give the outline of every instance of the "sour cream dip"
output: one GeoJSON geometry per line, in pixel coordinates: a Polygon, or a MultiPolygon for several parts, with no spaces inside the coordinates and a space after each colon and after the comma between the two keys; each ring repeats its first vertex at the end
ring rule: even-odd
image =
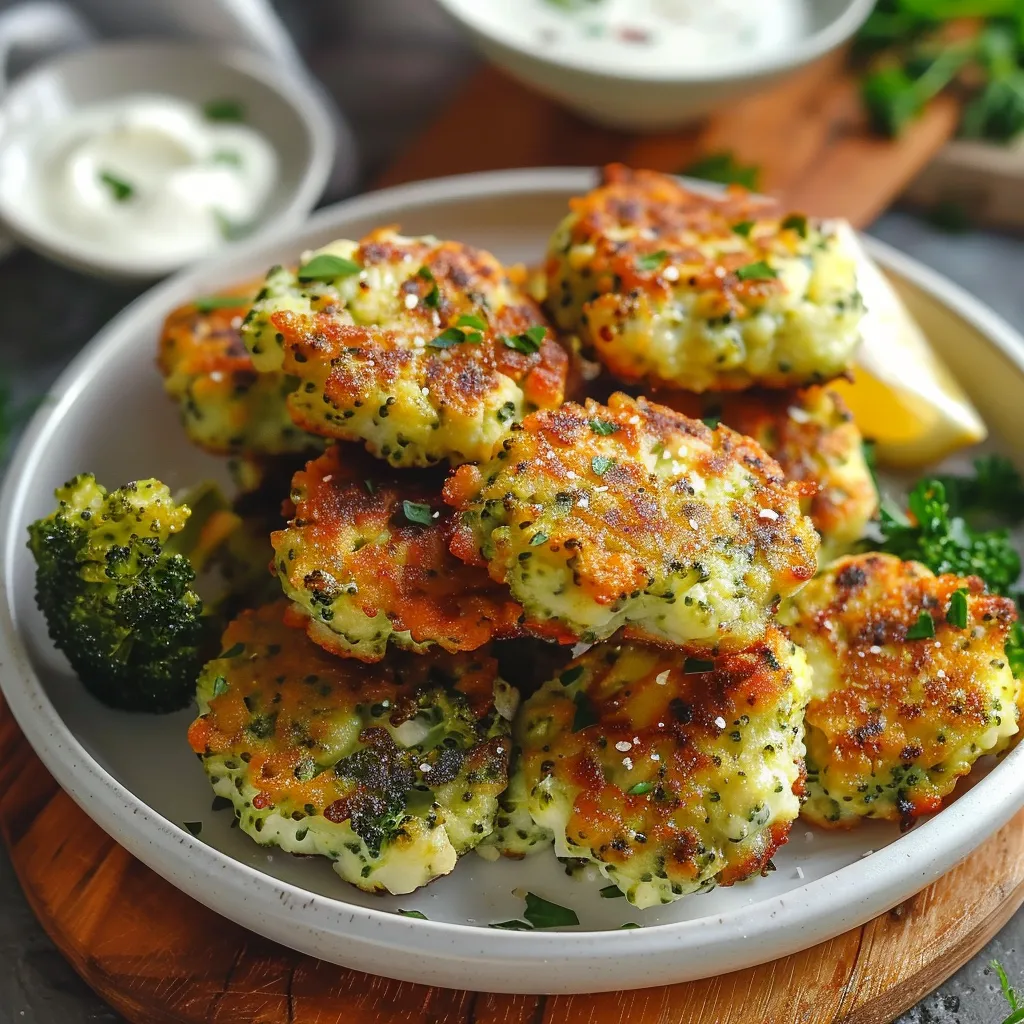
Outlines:
{"type": "Polygon", "coordinates": [[[609,72],[630,72],[642,67],[653,72],[709,71],[719,64],[732,64],[745,57],[759,57],[782,50],[809,32],[807,0],[472,0],[475,20],[487,22],[492,32],[526,47],[546,50],[552,58],[590,66],[609,72]]]}
{"type": "Polygon", "coordinates": [[[215,98],[202,106],[161,94],[136,94],[77,110],[28,146],[28,159],[34,164],[25,200],[35,206],[34,216],[87,245],[141,258],[188,260],[202,256],[256,226],[279,173],[277,154],[264,136],[245,123],[245,109],[235,100],[215,98]]]}

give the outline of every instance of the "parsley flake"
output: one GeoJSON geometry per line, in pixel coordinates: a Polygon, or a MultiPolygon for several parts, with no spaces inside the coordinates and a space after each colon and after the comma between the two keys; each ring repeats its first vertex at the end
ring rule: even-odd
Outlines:
{"type": "Polygon", "coordinates": [[[230,648],[223,652],[218,657],[221,659],[228,659],[236,657],[244,652],[246,646],[240,642],[235,644],[230,648]]]}
{"type": "Polygon", "coordinates": [[[585,692],[581,690],[575,694],[573,699],[576,709],[571,730],[573,734],[597,723],[598,719],[597,711],[593,703],[585,692]]]}
{"type": "Polygon", "coordinates": [[[915,640],[931,638],[935,636],[935,624],[931,614],[926,611],[922,611],[919,616],[915,624],[908,629],[906,635],[906,640],[915,640]]]}
{"type": "Polygon", "coordinates": [[[212,696],[216,698],[221,696],[229,691],[230,687],[225,677],[219,674],[214,681],[213,691],[212,696]]]}
{"type": "Polygon", "coordinates": [[[600,436],[609,436],[616,433],[620,430],[620,426],[615,423],[599,419],[590,419],[589,425],[592,432],[600,436]]]}
{"type": "Polygon", "coordinates": [[[789,214],[781,223],[781,228],[784,229],[794,230],[801,238],[806,238],[808,229],[808,220],[806,216],[802,214],[789,214]]]}
{"type": "Polygon", "coordinates": [[[523,916],[530,925],[536,928],[562,927],[579,924],[579,919],[575,911],[551,902],[530,892],[526,892],[526,909],[523,916]]]}
{"type": "Polygon", "coordinates": [[[613,884],[604,887],[599,890],[600,897],[605,899],[624,898],[625,894],[615,885],[613,884]]]}
{"type": "Polygon", "coordinates": [[[522,920],[509,920],[509,921],[490,923],[488,927],[497,929],[508,930],[532,930],[534,926],[522,920]]]}
{"type": "Polygon", "coordinates": [[[967,628],[968,614],[967,592],[965,588],[960,588],[951,593],[949,606],[946,617],[948,623],[959,629],[967,628]]]}
{"type": "Polygon", "coordinates": [[[109,188],[115,201],[119,203],[125,202],[131,198],[135,193],[135,188],[129,183],[108,171],[104,171],[99,174],[100,181],[109,188]]]}
{"type": "Polygon", "coordinates": [[[530,546],[539,546],[545,543],[549,539],[547,533],[539,532],[534,534],[530,541],[530,546]]]}
{"type": "Polygon", "coordinates": [[[424,920],[430,920],[423,913],[417,910],[408,910],[400,909],[396,912],[402,916],[415,919],[424,920]]]}
{"type": "Polygon", "coordinates": [[[239,101],[230,99],[217,99],[206,102],[203,107],[203,114],[207,120],[229,122],[240,122],[245,120],[245,112],[244,107],[239,101]]]}
{"type": "Polygon", "coordinates": [[[656,252],[639,256],[636,260],[636,264],[637,268],[643,271],[653,271],[659,269],[664,263],[668,255],[667,251],[663,250],[658,250],[656,252]]]}
{"type": "Polygon", "coordinates": [[[744,220],[732,225],[732,231],[735,233],[744,237],[749,237],[753,227],[755,226],[755,222],[751,220],[744,220]]]}
{"type": "Polygon", "coordinates": [[[200,313],[209,313],[217,309],[228,308],[243,308],[249,305],[254,301],[252,297],[248,297],[225,295],[212,295],[200,297],[194,300],[193,304],[200,313]]]}
{"type": "Polygon", "coordinates": [[[645,795],[654,789],[656,784],[653,782],[638,782],[626,791],[628,795],[645,795]]]}
{"type": "Polygon", "coordinates": [[[326,253],[322,253],[313,257],[310,261],[299,268],[297,276],[300,281],[329,281],[337,278],[350,276],[360,273],[362,269],[360,265],[352,260],[337,255],[326,253]]]}
{"type": "Polygon", "coordinates": [[[437,308],[440,303],[440,293],[433,274],[428,266],[422,266],[417,272],[417,276],[421,279],[431,283],[432,287],[428,293],[424,298],[424,303],[431,308],[437,308]]]}
{"type": "Polygon", "coordinates": [[[568,668],[560,674],[559,680],[563,686],[567,687],[578,681],[584,675],[584,668],[581,664],[568,668]]]}
{"type": "Polygon", "coordinates": [[[702,421],[708,428],[713,430],[716,429],[722,420],[722,415],[709,415],[702,418],[702,421]]]}
{"type": "Polygon", "coordinates": [[[639,929],[641,925],[637,923],[633,922],[626,922],[619,927],[619,930],[639,929]]]}
{"type": "Polygon", "coordinates": [[[420,503],[416,503],[408,500],[403,500],[402,505],[403,514],[410,523],[426,526],[430,526],[433,522],[431,509],[429,505],[420,503]]]}
{"type": "Polygon", "coordinates": [[[503,343],[508,347],[524,354],[535,354],[540,348],[546,334],[546,328],[541,325],[535,325],[524,332],[513,336],[500,336],[503,343]]]}
{"type": "Polygon", "coordinates": [[[482,331],[487,329],[487,323],[481,318],[475,315],[469,314],[460,315],[456,323],[458,327],[469,327],[477,330],[482,331]]]}
{"type": "Polygon", "coordinates": [[[754,280],[768,280],[778,278],[778,273],[764,261],[761,260],[741,267],[736,270],[736,275],[741,281],[754,280]]]}
{"type": "Polygon", "coordinates": [[[591,462],[591,466],[594,473],[598,476],[603,476],[611,467],[616,460],[603,456],[594,456],[591,462]]]}

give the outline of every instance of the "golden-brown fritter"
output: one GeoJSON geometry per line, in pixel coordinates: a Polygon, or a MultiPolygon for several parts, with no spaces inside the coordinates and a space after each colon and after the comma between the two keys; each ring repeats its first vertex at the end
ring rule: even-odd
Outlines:
{"type": "Polygon", "coordinates": [[[529,415],[481,466],[460,466],[445,483],[445,499],[462,513],[450,549],[468,564],[487,565],[493,579],[507,584],[524,610],[529,631],[565,642],[602,640],[624,625],[633,637],[705,650],[735,651],[760,641],[779,597],[791,594],[815,573],[818,538],[810,521],[799,511],[800,486],[786,483],[777,464],[754,442],[722,426],[715,430],[662,406],[617,393],[606,406],[565,404],[559,410],[529,415]]]}
{"type": "Polygon", "coordinates": [[[820,559],[825,563],[850,550],[861,537],[878,508],[878,494],[864,454],[862,436],[841,396],[825,387],[814,387],[795,391],[751,391],[736,393],[694,395],[681,392],[660,392],[657,397],[666,404],[690,416],[719,420],[738,432],[752,437],[778,462],[787,480],[814,484],[815,492],[805,497],[802,506],[821,536],[820,559]]]}
{"type": "Polygon", "coordinates": [[[294,517],[287,527],[272,534],[276,569],[286,594],[294,603],[292,616],[303,623],[314,642],[339,655],[375,662],[384,657],[389,644],[421,651],[435,645],[452,652],[477,649],[495,637],[519,636],[520,606],[480,568],[463,564],[448,551],[454,515],[440,498],[441,479],[434,473],[410,470],[398,473],[354,447],[337,443],[295,475],[292,486],[294,517]]]}
{"type": "MultiPolygon", "coordinates": [[[[638,908],[671,902],[685,894],[734,883],[765,869],[799,813],[803,773],[802,716],[811,685],[804,653],[772,625],[761,643],[743,652],[705,661],[688,658],[681,652],[648,645],[612,642],[595,645],[527,700],[515,720],[514,735],[522,750],[510,793],[517,793],[536,826],[553,833],[556,855],[592,861],[638,908]]],[[[500,823],[489,842],[514,855],[527,853],[544,838],[524,827],[510,831],[500,823]]],[[[499,815],[513,824],[518,806],[499,815]]]]}
{"type": "Polygon", "coordinates": [[[783,606],[780,619],[806,653],[813,677],[812,697],[805,716],[809,798],[801,814],[822,827],[851,827],[866,817],[900,821],[906,828],[919,816],[938,810],[957,782],[982,755],[1003,749],[1018,729],[1020,690],[1007,662],[1005,644],[1016,615],[1012,600],[986,593],[978,577],[934,576],[925,566],[884,554],[870,553],[842,558],[783,606]]]}
{"type": "Polygon", "coordinates": [[[854,256],[830,225],[798,215],[785,216],[776,203],[735,188],[719,194],[690,191],[674,176],[611,165],[598,188],[570,202],[571,211],[548,243],[548,310],[562,330],[579,334],[611,371],[623,381],[694,391],[743,389],[750,386],[789,387],[827,381],[848,369],[859,337],[863,306],[857,287],[854,256]]]}
{"type": "Polygon", "coordinates": [[[167,318],[159,341],[158,364],[167,393],[179,403],[183,424],[190,439],[200,447],[217,454],[271,455],[315,449],[321,444],[295,424],[287,410],[286,398],[293,385],[280,373],[257,373],[240,336],[241,325],[259,285],[251,285],[187,304],[173,311],[167,318]]]}
{"type": "Polygon", "coordinates": [[[453,869],[458,857],[481,841],[492,830],[500,793],[506,788],[509,753],[509,721],[514,711],[514,693],[498,678],[496,663],[483,652],[459,656],[397,654],[378,666],[332,657],[284,622],[283,600],[235,618],[223,635],[223,653],[205,666],[198,684],[199,717],[189,729],[190,746],[200,757],[216,793],[232,802],[241,828],[258,843],[277,846],[289,853],[325,855],[342,878],[364,890],[406,893],[453,869]]]}
{"type": "Polygon", "coordinates": [[[242,332],[257,369],[290,373],[300,382],[288,399],[291,415],[304,429],[323,436],[363,442],[372,453],[396,466],[427,466],[447,459],[454,464],[485,457],[510,424],[534,409],[556,407],[563,399],[568,359],[549,331],[537,304],[510,282],[505,270],[491,254],[460,243],[427,238],[406,238],[382,228],[358,243],[339,241],[307,257],[298,271],[272,268],[242,332]]]}

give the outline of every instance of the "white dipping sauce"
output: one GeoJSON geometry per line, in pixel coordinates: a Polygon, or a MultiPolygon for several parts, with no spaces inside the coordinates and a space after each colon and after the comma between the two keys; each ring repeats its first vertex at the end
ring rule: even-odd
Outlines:
{"type": "Polygon", "coordinates": [[[277,177],[277,154],[264,136],[242,122],[239,105],[225,100],[204,108],[170,96],[139,94],[78,110],[33,146],[35,200],[39,215],[58,229],[87,243],[146,258],[189,259],[208,253],[244,231],[258,219],[277,177]]]}
{"type": "Polygon", "coordinates": [[[691,68],[703,71],[749,56],[777,52],[809,33],[807,0],[470,0],[476,19],[484,18],[501,33],[530,47],[548,50],[552,56],[597,66],[604,70],[639,70],[678,72],[691,68]]]}

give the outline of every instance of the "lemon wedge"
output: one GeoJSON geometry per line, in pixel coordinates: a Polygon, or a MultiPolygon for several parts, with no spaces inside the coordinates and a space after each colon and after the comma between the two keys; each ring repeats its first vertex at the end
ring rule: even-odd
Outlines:
{"type": "Polygon", "coordinates": [[[988,435],[984,422],[948,368],[936,356],[923,333],[884,274],[869,257],[853,230],[844,224],[838,227],[857,262],[858,285],[867,307],[862,329],[863,340],[857,354],[854,381],[835,381],[834,386],[848,404],[863,435],[875,441],[875,454],[880,464],[903,468],[915,468],[940,461],[957,449],[980,442],[988,435]]]}

